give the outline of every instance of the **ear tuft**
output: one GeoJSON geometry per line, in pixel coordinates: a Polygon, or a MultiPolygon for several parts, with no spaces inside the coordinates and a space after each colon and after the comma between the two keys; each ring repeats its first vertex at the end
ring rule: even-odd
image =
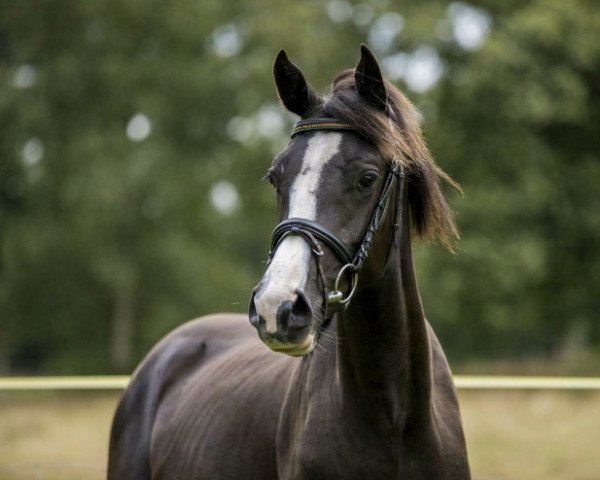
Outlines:
{"type": "Polygon", "coordinates": [[[302,117],[309,111],[320,103],[320,98],[316,92],[307,82],[301,71],[289,60],[285,51],[282,48],[277,55],[273,67],[273,73],[279,97],[286,108],[290,111],[302,117]]]}
{"type": "Polygon", "coordinates": [[[361,44],[361,58],[355,70],[355,83],[358,94],[376,108],[383,111],[387,110],[387,96],[385,86],[379,65],[372,52],[366,45],[361,44]]]}

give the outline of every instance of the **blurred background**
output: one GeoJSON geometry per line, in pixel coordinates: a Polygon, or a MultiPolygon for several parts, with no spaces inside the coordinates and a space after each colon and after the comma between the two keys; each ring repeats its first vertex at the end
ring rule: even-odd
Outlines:
{"type": "MultiPolygon", "coordinates": [[[[314,86],[325,93],[335,73],[358,62],[360,42],[366,42],[377,55],[386,75],[405,91],[424,115],[426,136],[437,162],[463,186],[464,196],[447,190],[463,236],[455,255],[436,245],[417,245],[417,270],[425,309],[457,373],[600,374],[600,41],[600,9],[594,0],[481,0],[472,2],[364,0],[281,2],[270,0],[91,0],[3,0],[0,4],[0,375],[129,373],[154,343],[185,320],[216,311],[246,312],[251,290],[264,271],[270,232],[276,221],[273,192],[261,179],[275,154],[285,145],[294,118],[279,108],[271,75],[273,57],[283,46],[314,86]]],[[[598,467],[589,462],[592,431],[598,432],[599,397],[530,395],[462,394],[472,461],[484,478],[524,478],[505,469],[527,472],[526,478],[597,478],[598,467]],[[532,462],[532,451],[545,456],[532,462]]],[[[27,465],[60,459],[52,432],[71,441],[62,451],[82,452],[77,461],[102,471],[108,428],[116,397],[48,397],[44,408],[34,394],[3,399],[5,424],[0,436],[5,461],[24,458],[39,446],[27,465]],[[97,431],[96,444],[81,442],[97,431]]],[[[0,478],[35,478],[22,476],[0,469],[0,478]]],[[[81,469],[79,478],[97,478],[81,469]]]]}
{"type": "Polygon", "coordinates": [[[275,53],[283,46],[315,87],[326,92],[335,73],[358,62],[360,42],[366,42],[378,56],[386,75],[404,89],[424,115],[426,136],[436,159],[464,188],[464,196],[448,191],[463,237],[455,256],[436,246],[417,246],[419,279],[425,308],[456,370],[524,367],[600,373],[600,194],[600,12],[595,1],[479,1],[471,3],[428,0],[351,2],[347,0],[288,2],[265,0],[181,0],[174,2],[139,0],[4,0],[0,10],[0,374],[33,373],[67,374],[129,372],[161,335],[190,318],[216,311],[245,312],[252,288],[264,270],[270,232],[276,220],[272,190],[261,180],[274,154],[283,147],[294,118],[279,108],[270,70],[275,53]]]}

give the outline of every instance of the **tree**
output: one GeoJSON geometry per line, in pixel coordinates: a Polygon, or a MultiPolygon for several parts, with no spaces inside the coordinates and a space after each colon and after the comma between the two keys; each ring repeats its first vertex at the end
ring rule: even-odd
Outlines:
{"type": "Polygon", "coordinates": [[[367,42],[377,52],[387,74],[405,89],[424,114],[430,146],[439,163],[464,186],[464,198],[450,193],[464,238],[456,256],[435,247],[419,248],[419,271],[426,312],[453,358],[556,352],[579,334],[596,347],[600,342],[598,296],[590,293],[599,280],[598,136],[600,55],[595,36],[600,20],[590,1],[551,1],[452,3],[433,0],[396,5],[382,0],[364,3],[335,0],[281,5],[271,0],[215,2],[141,2],[137,0],[55,1],[10,0],[0,4],[0,72],[6,81],[0,85],[0,328],[0,369],[64,372],[128,371],[160,336],[187,319],[214,311],[245,311],[251,289],[261,275],[275,216],[272,192],[259,182],[295,119],[278,109],[269,69],[275,52],[282,46],[322,92],[340,68],[356,64],[359,42],[367,42]]]}

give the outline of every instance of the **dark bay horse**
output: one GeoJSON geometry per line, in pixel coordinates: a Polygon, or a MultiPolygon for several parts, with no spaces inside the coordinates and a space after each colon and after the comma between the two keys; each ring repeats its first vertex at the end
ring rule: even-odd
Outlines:
{"type": "Polygon", "coordinates": [[[274,230],[268,268],[252,295],[249,318],[231,314],[207,316],[183,325],[161,341],[139,366],[116,411],[111,434],[108,478],[125,480],[272,479],[470,479],[469,467],[453,379],[440,344],[424,316],[413,268],[411,236],[429,236],[449,245],[457,236],[453,216],[439,188],[439,179],[450,180],[433,161],[421,136],[419,114],[399,90],[383,79],[374,55],[363,45],[359,65],[336,76],[330,97],[322,98],[281,50],[273,67],[279,97],[286,108],[301,117],[286,148],[274,160],[267,174],[277,193],[280,222],[274,230]]]}

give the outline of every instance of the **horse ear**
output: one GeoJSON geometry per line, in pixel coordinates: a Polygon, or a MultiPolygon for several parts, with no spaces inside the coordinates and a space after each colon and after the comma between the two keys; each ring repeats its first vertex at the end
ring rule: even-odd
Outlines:
{"type": "Polygon", "coordinates": [[[320,104],[320,97],[312,87],[306,81],[302,73],[288,58],[283,48],[277,55],[273,67],[273,73],[279,97],[286,108],[290,111],[297,114],[302,117],[312,108],[320,104]]]}
{"type": "Polygon", "coordinates": [[[355,83],[357,91],[363,98],[376,108],[380,110],[386,110],[387,106],[387,96],[383,78],[378,64],[373,54],[367,46],[363,44],[361,46],[361,58],[355,70],[355,83]]]}

